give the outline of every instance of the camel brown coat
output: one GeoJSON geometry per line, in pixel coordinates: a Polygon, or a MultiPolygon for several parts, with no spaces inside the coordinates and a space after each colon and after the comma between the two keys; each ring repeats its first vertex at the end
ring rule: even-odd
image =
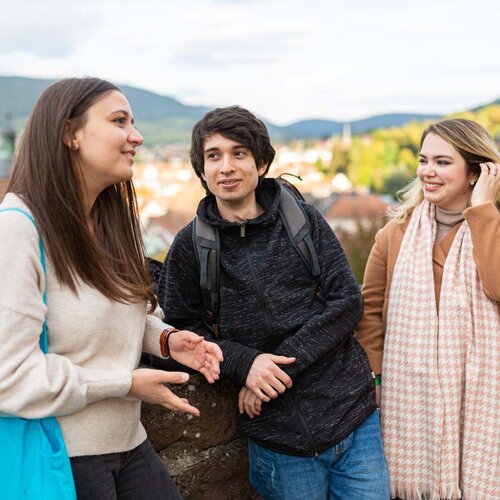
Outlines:
{"type": "MultiPolygon", "coordinates": [[[[383,354],[388,305],[392,276],[409,218],[402,223],[392,220],[378,232],[367,263],[362,290],[365,306],[363,318],[357,327],[356,338],[367,352],[372,370],[377,375],[382,373],[383,354]]],[[[500,316],[500,213],[492,202],[465,209],[464,216],[470,228],[473,242],[473,255],[485,293],[489,298],[497,302],[497,306],[500,316]]],[[[460,224],[456,225],[441,242],[435,242],[433,250],[433,267],[435,286],[435,299],[438,307],[444,264],[460,224]]]]}

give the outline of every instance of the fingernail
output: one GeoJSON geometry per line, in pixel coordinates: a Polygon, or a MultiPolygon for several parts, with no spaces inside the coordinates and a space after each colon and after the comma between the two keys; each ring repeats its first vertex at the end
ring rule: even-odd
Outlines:
{"type": "Polygon", "coordinates": [[[181,376],[181,381],[185,382],[189,380],[189,374],[185,373],[182,373],[181,376]]]}

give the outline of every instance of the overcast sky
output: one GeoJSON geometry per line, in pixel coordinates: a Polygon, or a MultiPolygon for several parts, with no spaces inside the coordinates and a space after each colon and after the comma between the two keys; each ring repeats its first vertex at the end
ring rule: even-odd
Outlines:
{"type": "Polygon", "coordinates": [[[183,103],[210,106],[239,104],[278,124],[309,118],[348,120],[385,112],[453,112],[500,98],[500,0],[212,0],[3,0],[0,4],[0,74],[47,78],[90,75],[142,88],[177,98],[183,103]]]}

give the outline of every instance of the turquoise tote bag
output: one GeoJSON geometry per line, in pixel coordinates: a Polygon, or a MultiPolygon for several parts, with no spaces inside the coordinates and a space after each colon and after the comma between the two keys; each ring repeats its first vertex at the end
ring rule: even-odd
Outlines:
{"type": "MultiPolygon", "coordinates": [[[[25,419],[17,417],[0,417],[0,499],[5,500],[76,500],[76,495],[71,467],[61,430],[55,417],[50,417],[39,419],[25,419]]],[[[45,321],[40,338],[40,347],[45,354],[48,350],[47,326],[45,321]]],[[[42,241],[40,237],[39,242],[42,267],[46,276],[45,255],[42,241]]],[[[18,211],[27,216],[36,227],[36,223],[31,215],[20,209],[12,208],[0,211],[18,211]]],[[[46,289],[42,297],[46,303],[46,289]]]]}

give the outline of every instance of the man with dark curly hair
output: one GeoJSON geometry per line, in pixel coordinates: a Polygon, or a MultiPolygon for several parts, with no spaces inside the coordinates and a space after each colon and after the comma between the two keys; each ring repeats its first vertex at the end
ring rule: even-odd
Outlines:
{"type": "Polygon", "coordinates": [[[208,195],[200,202],[196,219],[177,234],[162,271],[158,292],[168,322],[179,328],[191,330],[219,344],[224,354],[221,372],[240,386],[239,403],[242,430],[249,437],[250,481],[262,497],[274,499],[389,499],[388,473],[380,437],[379,416],[375,401],[373,377],[365,353],[353,336],[353,331],[363,312],[361,295],[343,251],[331,228],[313,206],[297,200],[305,223],[300,232],[314,265],[292,240],[283,202],[290,195],[277,179],[264,179],[275,156],[266,126],[247,110],[234,106],[210,111],[193,127],[191,157],[193,167],[208,195]],[[196,225],[215,235],[216,272],[205,278],[201,268],[210,258],[210,251],[200,253],[196,225]],[[209,280],[216,280],[218,288],[203,287],[209,280]],[[217,304],[218,311],[206,310],[209,302],[217,304]]]}

